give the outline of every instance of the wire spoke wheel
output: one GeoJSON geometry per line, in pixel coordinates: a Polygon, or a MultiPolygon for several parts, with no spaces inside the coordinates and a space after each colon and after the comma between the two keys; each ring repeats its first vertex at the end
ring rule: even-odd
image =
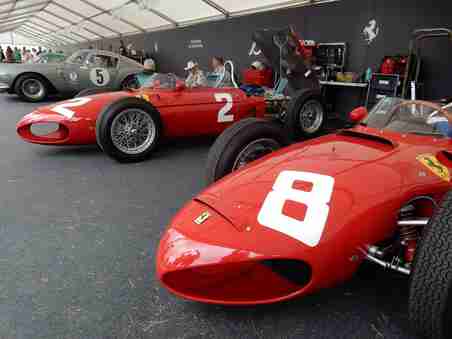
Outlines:
{"type": "Polygon", "coordinates": [[[324,113],[322,105],[316,100],[309,100],[302,106],[300,110],[299,117],[300,126],[303,132],[310,134],[316,133],[322,125],[324,117],[324,113]]]}
{"type": "Polygon", "coordinates": [[[151,116],[141,109],[135,108],[131,108],[123,111],[118,114],[113,121],[111,127],[111,138],[114,146],[121,151],[130,155],[139,154],[147,150],[153,143],[156,137],[156,125],[151,116]]]}
{"type": "Polygon", "coordinates": [[[38,100],[43,97],[45,93],[45,89],[43,84],[40,80],[33,78],[28,78],[22,82],[21,88],[24,95],[32,99],[37,100],[38,100]]]}
{"type": "Polygon", "coordinates": [[[233,166],[233,172],[243,167],[249,163],[262,157],[268,154],[281,148],[281,144],[273,139],[267,138],[263,138],[254,141],[249,144],[241,151],[237,157],[233,166]]]}

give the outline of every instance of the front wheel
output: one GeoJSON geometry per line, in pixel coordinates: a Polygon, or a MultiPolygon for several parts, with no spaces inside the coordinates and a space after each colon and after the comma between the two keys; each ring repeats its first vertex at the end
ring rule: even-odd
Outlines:
{"type": "Polygon", "coordinates": [[[289,139],[281,125],[278,123],[255,118],[247,118],[236,123],[224,131],[218,138],[210,150],[207,161],[206,170],[206,183],[211,184],[232,172],[242,168],[251,162],[260,158],[289,144],[289,139]]]}
{"type": "Polygon", "coordinates": [[[20,96],[24,100],[30,102],[38,102],[42,101],[46,98],[48,94],[48,90],[47,83],[43,78],[37,75],[25,75],[20,77],[17,81],[15,86],[15,90],[16,94],[20,96]]]}
{"type": "Polygon", "coordinates": [[[117,101],[107,107],[100,115],[96,123],[96,134],[97,142],[100,147],[107,155],[120,162],[135,162],[142,161],[148,158],[156,147],[159,141],[161,134],[161,125],[159,113],[152,105],[138,98],[125,98],[117,101]]]}
{"type": "Polygon", "coordinates": [[[445,197],[442,203],[424,230],[422,238],[417,250],[411,277],[409,301],[409,316],[413,326],[422,337],[434,339],[447,339],[452,338],[452,254],[451,246],[452,242],[452,190],[445,197]]]}

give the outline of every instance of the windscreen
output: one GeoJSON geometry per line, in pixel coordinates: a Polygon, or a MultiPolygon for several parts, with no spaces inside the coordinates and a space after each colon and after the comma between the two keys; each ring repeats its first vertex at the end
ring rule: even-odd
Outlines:
{"type": "Polygon", "coordinates": [[[177,81],[183,81],[173,74],[159,73],[154,73],[145,80],[142,86],[142,87],[158,89],[175,89],[177,81]]]}
{"type": "Polygon", "coordinates": [[[428,106],[418,102],[414,102],[398,98],[387,97],[383,99],[372,109],[367,118],[363,123],[369,127],[386,130],[389,130],[401,133],[408,133],[413,134],[452,138],[452,126],[449,122],[447,117],[439,109],[449,112],[452,118],[452,104],[443,106],[439,104],[432,104],[428,106]]]}
{"type": "Polygon", "coordinates": [[[90,52],[88,51],[78,51],[73,54],[67,59],[67,62],[73,64],[83,64],[83,63],[90,52]]]}

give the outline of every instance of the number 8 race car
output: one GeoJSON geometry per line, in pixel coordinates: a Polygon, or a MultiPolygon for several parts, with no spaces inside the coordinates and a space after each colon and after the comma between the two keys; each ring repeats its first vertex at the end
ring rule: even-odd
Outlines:
{"type": "Polygon", "coordinates": [[[350,113],[350,120],[361,123],[354,127],[287,147],[248,164],[260,156],[267,145],[274,143],[272,122],[255,119],[246,119],[227,130],[218,138],[209,155],[208,181],[217,180],[229,172],[235,171],[211,186],[192,200],[174,217],[160,242],[156,261],[158,278],[166,288],[180,297],[207,303],[241,305],[273,303],[305,295],[349,279],[364,260],[410,276],[409,315],[420,335],[435,339],[452,338],[452,188],[451,181],[452,159],[452,111],[434,103],[388,98],[380,102],[369,114],[364,107],[350,113]]]}
{"type": "MultiPolygon", "coordinates": [[[[291,95],[291,99],[282,92],[275,91],[268,96],[258,96],[250,95],[239,87],[218,88],[214,87],[186,88],[183,82],[169,74],[154,74],[147,85],[138,90],[104,93],[97,89],[84,91],[75,99],[40,108],[20,120],[17,126],[18,135],[27,142],[49,145],[93,144],[97,142],[106,154],[119,161],[140,161],[149,157],[163,137],[168,138],[207,135],[218,135],[234,122],[250,117],[262,118],[268,116],[279,119],[284,116],[286,122],[292,128],[294,136],[313,136],[321,132],[325,126],[326,118],[321,98],[318,80],[314,72],[308,72],[302,56],[297,53],[297,41],[291,29],[282,30],[266,30],[255,33],[253,38],[269,60],[287,73],[287,81],[279,82],[287,85],[291,95]],[[43,132],[40,126],[53,124],[45,127],[43,132]]],[[[278,140],[282,146],[287,143],[287,137],[282,137],[278,140]]],[[[234,72],[232,63],[230,63],[232,76],[234,72]]]]}

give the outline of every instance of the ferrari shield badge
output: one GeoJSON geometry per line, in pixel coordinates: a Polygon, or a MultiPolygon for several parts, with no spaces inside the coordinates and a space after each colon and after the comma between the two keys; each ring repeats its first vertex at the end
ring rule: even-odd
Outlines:
{"type": "Polygon", "coordinates": [[[418,162],[419,161],[425,166],[432,172],[439,177],[445,181],[450,182],[451,179],[449,169],[438,161],[438,160],[434,155],[430,154],[425,154],[417,157],[418,162]]]}
{"type": "Polygon", "coordinates": [[[198,225],[201,225],[211,217],[211,214],[207,211],[205,211],[198,217],[194,220],[194,223],[198,225]]]}

